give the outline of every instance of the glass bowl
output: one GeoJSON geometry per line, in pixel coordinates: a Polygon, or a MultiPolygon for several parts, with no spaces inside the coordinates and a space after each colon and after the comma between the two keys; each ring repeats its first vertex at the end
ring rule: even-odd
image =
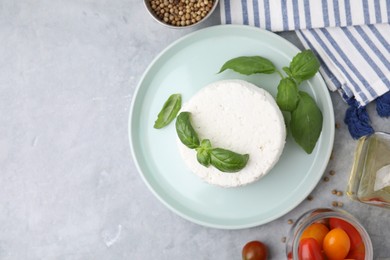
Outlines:
{"type": "Polygon", "coordinates": [[[286,246],[286,254],[288,259],[298,260],[298,250],[300,238],[304,230],[310,225],[314,223],[327,223],[328,218],[337,218],[345,221],[352,225],[359,233],[362,239],[365,249],[365,260],[373,260],[373,249],[370,237],[362,225],[358,221],[358,220],[346,211],[327,208],[316,208],[318,209],[313,209],[303,214],[294,224],[291,228],[288,238],[286,246]]]}
{"type": "Polygon", "coordinates": [[[376,132],[369,136],[365,136],[359,139],[356,147],[355,154],[347,189],[347,193],[350,198],[366,204],[390,208],[390,134],[382,132],[376,132]]]}
{"type": "Polygon", "coordinates": [[[159,23],[167,27],[176,29],[183,28],[189,28],[199,24],[206,20],[213,13],[216,8],[218,4],[219,0],[144,0],[144,4],[150,15],[159,23]],[[197,4],[202,5],[202,7],[193,7],[197,4]],[[160,9],[164,9],[164,13],[161,13],[160,9]],[[191,8],[188,10],[193,10],[187,12],[187,8],[191,8]],[[183,16],[185,20],[180,20],[183,16]],[[174,19],[175,24],[171,23],[174,19]],[[179,5],[181,9],[179,12],[179,5]],[[180,19],[176,21],[176,18],[180,19]]]}

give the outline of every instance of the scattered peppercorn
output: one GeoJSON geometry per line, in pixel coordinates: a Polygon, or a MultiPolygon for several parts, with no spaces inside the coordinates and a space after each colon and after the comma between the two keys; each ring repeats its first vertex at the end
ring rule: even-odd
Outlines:
{"type": "Polygon", "coordinates": [[[286,237],[282,237],[281,240],[282,243],[285,243],[286,241],[286,237]]]}
{"type": "Polygon", "coordinates": [[[149,0],[150,6],[155,15],[162,21],[168,24],[175,26],[187,26],[195,23],[199,21],[205,17],[209,13],[213,6],[215,0],[149,0]]]}
{"type": "Polygon", "coordinates": [[[343,196],[343,192],[341,191],[339,191],[335,189],[334,189],[330,192],[334,195],[341,196],[343,196]]]}
{"type": "Polygon", "coordinates": [[[334,207],[343,207],[343,203],[342,202],[334,201],[332,203],[333,208],[334,207]]]}
{"type": "Polygon", "coordinates": [[[310,194],[307,198],[307,200],[312,201],[313,200],[313,196],[311,195],[310,194]]]}
{"type": "Polygon", "coordinates": [[[338,123],[336,123],[335,126],[336,129],[340,128],[340,124],[338,123]]]}
{"type": "Polygon", "coordinates": [[[334,176],[335,175],[335,171],[334,170],[330,170],[329,173],[329,175],[334,176]]]}
{"type": "Polygon", "coordinates": [[[294,223],[292,219],[290,219],[286,222],[289,224],[293,224],[294,223]]]}
{"type": "Polygon", "coordinates": [[[323,178],[323,181],[328,182],[329,180],[329,176],[328,178],[327,176],[323,178]]]}

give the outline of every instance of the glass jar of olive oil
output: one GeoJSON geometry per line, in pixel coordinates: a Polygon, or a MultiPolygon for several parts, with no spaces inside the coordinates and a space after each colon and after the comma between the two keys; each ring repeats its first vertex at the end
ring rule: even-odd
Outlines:
{"type": "Polygon", "coordinates": [[[350,177],[347,189],[347,193],[350,198],[364,203],[384,207],[390,207],[390,134],[381,132],[376,132],[374,134],[360,138],[357,145],[350,177]]]}

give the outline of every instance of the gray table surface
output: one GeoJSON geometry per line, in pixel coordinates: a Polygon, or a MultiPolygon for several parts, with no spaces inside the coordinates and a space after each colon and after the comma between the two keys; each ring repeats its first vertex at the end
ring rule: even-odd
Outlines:
{"type": "MultiPolygon", "coordinates": [[[[344,111],[347,107],[338,94],[331,93],[336,120],[340,125],[335,134],[334,155],[323,176],[333,169],[336,173],[328,182],[321,181],[312,193],[313,201],[304,201],[288,214],[261,226],[239,230],[222,230],[204,227],[190,222],[174,214],[155,198],[145,185],[136,169],[130,153],[128,137],[128,114],[134,91],[142,74],[155,56],[175,40],[193,31],[220,23],[218,10],[205,24],[190,29],[174,30],[163,27],[150,18],[140,0],[106,0],[36,1],[2,0],[0,4],[0,187],[0,259],[236,259],[240,259],[242,245],[251,240],[262,240],[269,246],[271,259],[285,259],[285,245],[280,239],[287,235],[290,226],[287,220],[296,218],[306,210],[317,207],[330,207],[335,197],[331,193],[332,189],[345,190],[356,143],[350,136],[343,122],[344,111]]],[[[367,229],[372,239],[376,259],[390,259],[390,229],[389,210],[359,204],[344,196],[338,199],[344,203],[344,209],[356,216],[367,229]]],[[[375,129],[390,132],[390,119],[381,119],[375,116],[374,105],[368,107],[375,129]]],[[[301,48],[293,32],[280,34],[301,48]]]]}

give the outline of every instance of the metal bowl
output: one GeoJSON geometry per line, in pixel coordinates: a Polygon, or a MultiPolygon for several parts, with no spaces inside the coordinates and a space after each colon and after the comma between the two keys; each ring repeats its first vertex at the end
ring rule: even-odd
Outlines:
{"type": "MultiPolygon", "coordinates": [[[[213,4],[212,7],[204,17],[194,23],[187,25],[173,25],[166,22],[158,17],[158,16],[152,8],[151,5],[151,0],[144,0],[144,4],[149,13],[152,17],[155,20],[162,25],[166,26],[167,27],[176,29],[185,28],[189,28],[198,25],[207,19],[215,10],[219,2],[219,0],[213,0],[213,4]]],[[[196,0],[196,2],[200,2],[200,0],[196,0]]],[[[162,3],[165,0],[161,0],[162,3]]],[[[179,0],[174,0],[177,1],[181,1],[179,0]]]]}

